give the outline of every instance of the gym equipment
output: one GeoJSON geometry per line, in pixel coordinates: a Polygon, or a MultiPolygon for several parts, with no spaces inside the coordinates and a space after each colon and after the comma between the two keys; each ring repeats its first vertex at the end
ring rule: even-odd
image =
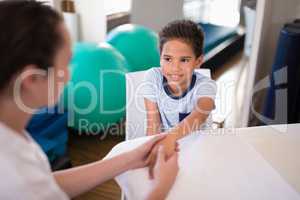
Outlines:
{"type": "Polygon", "coordinates": [[[300,46],[300,27],[296,20],[294,23],[288,23],[281,29],[279,38],[278,43],[276,54],[270,75],[271,82],[268,90],[263,113],[269,120],[261,123],[265,124],[297,123],[300,123],[300,83],[299,79],[300,73],[300,62],[299,58],[300,46]]]}
{"type": "Polygon", "coordinates": [[[160,62],[158,44],[158,35],[153,31],[145,27],[138,25],[130,24],[126,24],[117,27],[110,32],[107,37],[107,42],[116,48],[126,59],[128,63],[128,72],[140,71],[159,66],[160,62]]]}
{"type": "Polygon", "coordinates": [[[113,47],[107,43],[96,44],[90,43],[77,43],[74,49],[73,58],[71,62],[71,79],[65,88],[62,98],[63,105],[68,111],[68,126],[81,132],[90,133],[98,133],[115,123],[117,123],[124,117],[126,101],[125,76],[128,66],[124,57],[113,47]]]}

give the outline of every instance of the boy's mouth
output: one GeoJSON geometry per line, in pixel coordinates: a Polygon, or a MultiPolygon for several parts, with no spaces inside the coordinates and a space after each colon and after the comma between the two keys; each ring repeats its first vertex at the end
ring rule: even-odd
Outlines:
{"type": "Polygon", "coordinates": [[[183,75],[174,74],[170,74],[169,77],[172,81],[177,81],[181,79],[183,75]]]}

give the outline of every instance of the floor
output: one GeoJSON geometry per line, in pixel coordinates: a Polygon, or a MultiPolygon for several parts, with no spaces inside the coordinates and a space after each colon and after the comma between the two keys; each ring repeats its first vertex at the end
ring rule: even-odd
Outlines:
{"type": "MultiPolygon", "coordinates": [[[[217,82],[218,88],[225,97],[218,97],[218,106],[220,106],[221,114],[226,118],[225,123],[225,127],[230,127],[235,126],[235,122],[236,118],[235,114],[235,109],[236,102],[241,101],[238,97],[238,94],[243,91],[241,85],[243,85],[242,80],[246,60],[241,52],[232,58],[213,75],[213,77],[217,82]]],[[[73,166],[77,166],[96,161],[103,158],[110,150],[114,146],[124,140],[124,125],[121,124],[119,133],[107,137],[103,139],[101,135],[95,136],[78,135],[74,133],[70,133],[69,146],[69,153],[73,166]]],[[[77,200],[119,200],[121,196],[121,190],[114,180],[110,180],[87,193],[74,199],[77,200]]]]}
{"type": "MultiPolygon", "coordinates": [[[[102,159],[112,148],[112,147],[121,142],[124,141],[124,134],[112,136],[111,135],[104,138],[100,135],[96,136],[76,135],[75,133],[71,133],[69,137],[69,152],[71,161],[73,166],[78,166],[96,161],[102,159]]],[[[74,199],[76,200],[119,200],[121,197],[121,190],[117,184],[114,180],[110,180],[97,187],[90,191],[82,195],[74,199]]]]}
{"type": "Polygon", "coordinates": [[[245,82],[248,70],[248,58],[244,56],[243,52],[239,53],[230,59],[221,67],[217,70],[215,74],[213,74],[213,79],[216,80],[217,86],[217,96],[215,101],[216,107],[215,111],[217,116],[226,120],[224,126],[226,128],[235,128],[240,127],[239,120],[238,120],[240,116],[237,114],[241,112],[240,111],[243,104],[243,93],[245,90],[246,82],[245,82]]]}

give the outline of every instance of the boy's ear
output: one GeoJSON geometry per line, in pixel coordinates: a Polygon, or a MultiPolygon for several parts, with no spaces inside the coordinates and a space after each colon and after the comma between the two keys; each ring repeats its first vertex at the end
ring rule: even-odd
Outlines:
{"type": "Polygon", "coordinates": [[[196,68],[200,68],[202,65],[204,61],[204,55],[203,54],[201,55],[197,58],[196,59],[196,68]]]}

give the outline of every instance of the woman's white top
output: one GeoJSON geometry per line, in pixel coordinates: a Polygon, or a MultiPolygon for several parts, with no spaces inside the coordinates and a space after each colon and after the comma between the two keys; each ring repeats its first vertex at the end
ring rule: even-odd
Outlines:
{"type": "Polygon", "coordinates": [[[49,163],[46,156],[37,143],[33,140],[29,134],[25,133],[26,139],[4,124],[0,121],[0,199],[11,200],[16,200],[20,199],[29,200],[62,200],[69,199],[65,193],[61,189],[56,182],[51,170],[49,163]]]}

